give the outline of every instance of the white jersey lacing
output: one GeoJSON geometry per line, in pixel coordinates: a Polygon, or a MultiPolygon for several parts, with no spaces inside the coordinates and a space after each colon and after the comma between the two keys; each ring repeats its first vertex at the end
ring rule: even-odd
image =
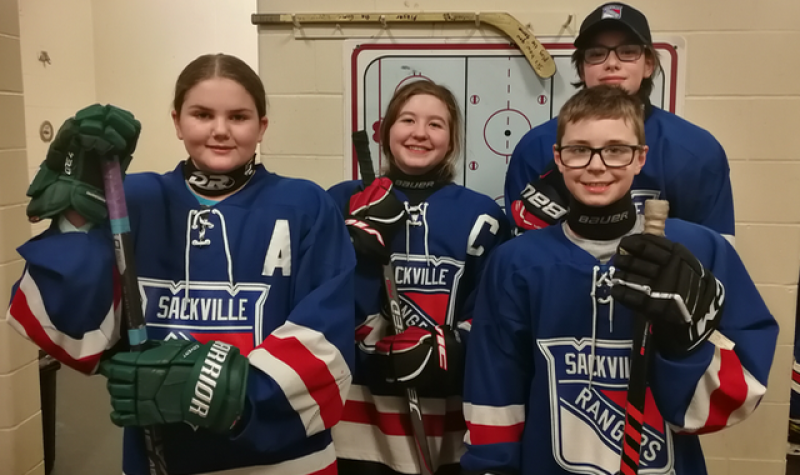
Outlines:
{"type": "Polygon", "coordinates": [[[203,247],[211,244],[211,240],[206,236],[206,231],[215,227],[208,219],[209,214],[218,215],[222,230],[223,244],[227,261],[227,272],[230,285],[234,285],[232,269],[232,260],[224,215],[217,208],[204,208],[199,210],[190,210],[187,218],[185,258],[185,299],[189,299],[190,281],[190,251],[193,246],[199,247],[203,247]],[[199,230],[197,239],[192,239],[192,230],[199,230]]]}

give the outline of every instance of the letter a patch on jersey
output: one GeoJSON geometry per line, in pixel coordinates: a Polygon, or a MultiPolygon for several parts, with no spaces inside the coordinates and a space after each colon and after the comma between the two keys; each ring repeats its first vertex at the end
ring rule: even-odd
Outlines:
{"type": "MultiPolygon", "coordinates": [[[[593,357],[590,339],[555,338],[538,341],[539,348],[547,362],[553,448],[555,459],[566,471],[599,475],[613,475],[619,472],[621,447],[625,423],[625,408],[630,367],[631,341],[596,340],[593,357]]],[[[656,407],[649,388],[646,399],[639,474],[668,474],[673,470],[674,461],[672,435],[656,407]]]]}

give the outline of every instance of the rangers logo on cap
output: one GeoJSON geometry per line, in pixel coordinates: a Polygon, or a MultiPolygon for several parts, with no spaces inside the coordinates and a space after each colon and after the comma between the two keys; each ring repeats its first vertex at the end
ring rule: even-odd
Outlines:
{"type": "Polygon", "coordinates": [[[621,5],[607,5],[603,7],[601,19],[620,19],[621,15],[622,7],[621,5]]]}

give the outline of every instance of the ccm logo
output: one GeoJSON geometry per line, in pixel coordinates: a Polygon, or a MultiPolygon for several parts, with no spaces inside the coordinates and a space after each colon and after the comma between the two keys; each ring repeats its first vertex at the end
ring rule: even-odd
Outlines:
{"type": "Polygon", "coordinates": [[[556,220],[558,220],[562,217],[567,214],[567,209],[560,205],[554,202],[544,194],[538,191],[529,183],[522,192],[521,197],[526,201],[535,207],[541,209],[546,214],[556,220]]]}
{"type": "Polygon", "coordinates": [[[437,334],[436,336],[436,340],[439,351],[439,364],[441,369],[447,370],[447,356],[445,344],[445,339],[442,328],[437,326],[435,330],[437,334]]]}

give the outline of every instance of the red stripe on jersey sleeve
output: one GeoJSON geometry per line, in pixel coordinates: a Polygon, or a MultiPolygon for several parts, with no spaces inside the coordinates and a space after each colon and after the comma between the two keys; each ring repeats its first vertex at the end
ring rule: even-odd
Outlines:
{"type": "Polygon", "coordinates": [[[792,376],[792,380],[796,383],[800,384],[800,373],[797,373],[799,372],[793,370],[792,376]]]}
{"type": "Polygon", "coordinates": [[[496,426],[477,424],[467,422],[467,426],[469,433],[470,441],[472,445],[482,445],[502,443],[520,442],[525,423],[523,422],[507,426],[496,426]]]}
{"type": "Polygon", "coordinates": [[[294,370],[304,383],[310,395],[316,402],[320,409],[320,416],[326,428],[330,428],[338,422],[343,409],[342,397],[339,392],[339,388],[327,365],[315,355],[295,337],[279,338],[273,335],[268,337],[262,346],[272,355],[294,370]]]}
{"type": "Polygon", "coordinates": [[[44,351],[61,362],[85,374],[91,374],[97,366],[100,360],[102,353],[97,354],[78,359],[73,358],[69,353],[52,340],[41,325],[39,321],[30,309],[28,303],[27,298],[23,290],[20,287],[15,294],[8,312],[24,329],[28,337],[44,351]]]}
{"type": "Polygon", "coordinates": [[[745,402],[748,392],[748,388],[740,360],[733,350],[720,349],[720,369],[718,374],[720,385],[710,396],[710,406],[708,419],[700,433],[718,430],[725,427],[731,414],[745,402]]]}

